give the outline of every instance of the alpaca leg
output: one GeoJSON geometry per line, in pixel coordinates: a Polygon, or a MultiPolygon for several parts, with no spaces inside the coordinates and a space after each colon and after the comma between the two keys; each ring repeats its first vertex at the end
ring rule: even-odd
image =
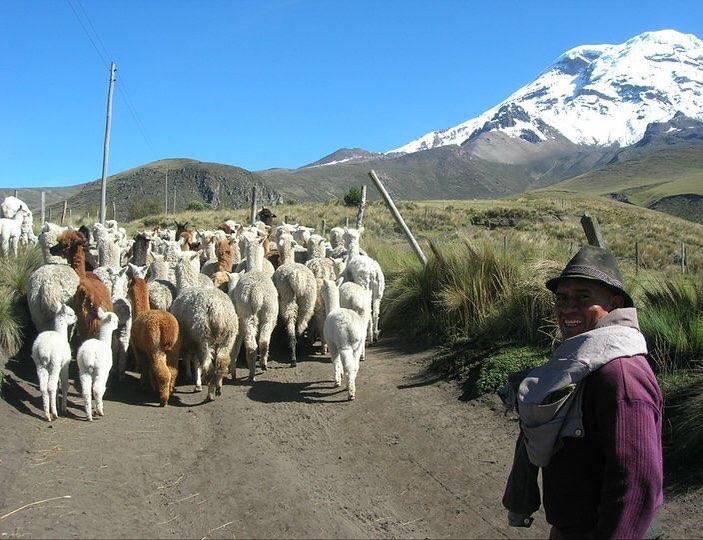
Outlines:
{"type": "Polygon", "coordinates": [[[174,393],[178,372],[178,359],[179,353],[178,348],[174,348],[167,352],[166,355],[167,364],[170,372],[170,376],[169,397],[174,393]]]}
{"type": "Polygon", "coordinates": [[[255,381],[257,353],[256,332],[256,327],[253,327],[254,321],[247,321],[247,326],[243,327],[244,339],[244,343],[247,363],[249,370],[249,378],[251,382],[255,381]]]}
{"type": "Polygon", "coordinates": [[[199,361],[194,357],[191,362],[195,369],[195,383],[194,392],[198,392],[202,391],[202,373],[203,371],[199,361]]]}
{"type": "Polygon", "coordinates": [[[358,370],[358,366],[350,366],[348,373],[346,374],[347,380],[347,384],[348,396],[349,400],[354,400],[356,395],[356,387],[355,383],[358,370]]]}
{"type": "Polygon", "coordinates": [[[333,363],[333,367],[335,387],[340,387],[342,383],[342,365],[341,360],[338,349],[336,344],[330,342],[329,345],[331,359],[333,363]]]}
{"type": "Polygon", "coordinates": [[[159,402],[161,407],[166,406],[169,398],[169,391],[171,384],[171,372],[167,366],[165,352],[154,353],[154,359],[152,369],[156,389],[159,395],[159,402]]]}
{"type": "Polygon", "coordinates": [[[347,385],[349,400],[354,400],[356,395],[356,385],[355,383],[359,368],[360,357],[364,346],[363,340],[351,353],[347,359],[347,363],[345,366],[345,372],[347,379],[347,385]]]}
{"type": "Polygon", "coordinates": [[[127,351],[121,344],[117,344],[117,359],[118,381],[124,381],[126,377],[127,351]]]}
{"type": "Polygon", "coordinates": [[[204,343],[198,344],[198,351],[197,355],[193,357],[193,364],[195,368],[196,376],[194,392],[198,392],[202,391],[202,381],[204,376],[207,383],[209,384],[210,378],[214,373],[214,367],[212,363],[212,352],[208,344],[204,343]]]}
{"type": "Polygon", "coordinates": [[[84,406],[86,417],[89,422],[93,420],[92,414],[91,389],[93,383],[91,375],[88,373],[83,373],[79,376],[84,402],[84,406]]]}
{"type": "Polygon", "coordinates": [[[291,367],[295,367],[297,364],[296,351],[297,345],[297,341],[295,329],[295,319],[291,318],[287,320],[286,330],[288,335],[289,349],[291,353],[291,367]]]}
{"type": "Polygon", "coordinates": [[[214,384],[215,388],[215,395],[217,396],[221,395],[223,382],[224,378],[227,374],[229,369],[229,353],[231,353],[231,348],[223,347],[218,349],[216,353],[215,364],[214,384]]]}
{"type": "MultiPolygon", "coordinates": [[[[230,363],[229,370],[231,374],[233,382],[236,380],[236,366],[237,362],[240,352],[243,341],[243,334],[240,330],[237,335],[235,342],[230,355],[230,363]]],[[[240,328],[243,324],[240,319],[240,328]]]]}
{"type": "Polygon", "coordinates": [[[96,414],[100,416],[104,416],[104,412],[103,397],[106,390],[107,378],[107,374],[99,374],[93,386],[93,393],[95,401],[96,414]]]}
{"type": "Polygon", "coordinates": [[[185,372],[187,380],[192,380],[193,378],[193,367],[194,363],[191,357],[191,353],[187,353],[186,352],[184,361],[185,365],[185,372]]]}
{"type": "Polygon", "coordinates": [[[41,394],[44,414],[45,419],[50,422],[52,418],[50,410],[49,379],[49,371],[42,367],[37,367],[37,373],[39,382],[39,386],[41,394]]]}
{"type": "Polygon", "coordinates": [[[49,372],[48,388],[50,411],[50,415],[52,419],[58,418],[57,405],[57,397],[59,381],[59,369],[54,369],[49,372]]]}
{"type": "Polygon", "coordinates": [[[374,343],[378,342],[380,333],[379,328],[380,306],[380,299],[374,297],[372,310],[373,328],[372,340],[374,343]]]}
{"type": "Polygon", "coordinates": [[[70,359],[62,366],[60,371],[61,393],[61,398],[60,413],[65,416],[67,412],[67,399],[69,383],[69,367],[70,359]]]}
{"type": "Polygon", "coordinates": [[[146,390],[149,381],[148,380],[149,377],[147,359],[145,353],[140,349],[134,348],[134,354],[136,367],[140,375],[140,387],[142,391],[146,390]]]}
{"type": "Polygon", "coordinates": [[[265,321],[261,326],[259,338],[259,353],[262,370],[267,370],[271,336],[275,325],[275,320],[270,323],[265,321]]]}

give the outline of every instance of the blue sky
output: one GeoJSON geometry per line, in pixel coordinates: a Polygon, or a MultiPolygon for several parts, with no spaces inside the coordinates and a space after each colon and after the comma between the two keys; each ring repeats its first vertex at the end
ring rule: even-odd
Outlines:
{"type": "Polygon", "coordinates": [[[238,166],[254,171],[274,167],[298,168],[346,146],[379,152],[390,151],[433,130],[449,127],[479,115],[531,81],[562,52],[582,44],[621,43],[642,32],[669,28],[703,37],[703,2],[696,0],[579,1],[313,0],[1,0],[0,13],[0,187],[67,186],[91,181],[101,177],[110,61],[117,63],[108,171],[110,175],[164,158],[189,158],[238,166]]]}

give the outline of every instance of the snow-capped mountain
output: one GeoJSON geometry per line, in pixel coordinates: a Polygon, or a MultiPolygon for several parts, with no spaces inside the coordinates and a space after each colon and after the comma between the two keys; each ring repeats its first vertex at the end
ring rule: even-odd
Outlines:
{"type": "Polygon", "coordinates": [[[619,45],[585,45],[569,50],[558,58],[540,74],[538,78],[483,114],[454,127],[430,133],[386,154],[410,153],[450,145],[476,145],[483,140],[483,158],[490,159],[491,150],[486,150],[485,138],[490,135],[504,147],[508,144],[513,154],[525,152],[526,148],[580,145],[593,146],[630,146],[643,138],[649,124],[666,122],[679,113],[696,120],[703,120],[703,41],[691,34],[683,34],[673,30],[643,33],[619,45]]]}

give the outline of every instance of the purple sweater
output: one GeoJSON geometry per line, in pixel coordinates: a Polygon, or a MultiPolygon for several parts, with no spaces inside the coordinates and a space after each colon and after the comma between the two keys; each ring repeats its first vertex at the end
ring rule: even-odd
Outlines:
{"type": "Polygon", "coordinates": [[[586,378],[582,406],[585,436],[581,438],[565,438],[563,447],[554,455],[549,465],[543,468],[543,500],[547,521],[564,533],[595,530],[597,538],[644,538],[646,530],[663,501],[663,476],[661,435],[663,398],[655,377],[645,357],[635,356],[613,360],[586,378]]]}

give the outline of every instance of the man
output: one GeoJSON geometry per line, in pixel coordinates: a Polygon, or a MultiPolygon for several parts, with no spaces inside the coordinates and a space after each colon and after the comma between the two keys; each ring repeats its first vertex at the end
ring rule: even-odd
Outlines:
{"type": "Polygon", "coordinates": [[[514,462],[503,499],[512,526],[530,527],[532,514],[541,506],[537,478],[538,469],[542,469],[543,502],[547,521],[551,526],[550,539],[633,538],[655,537],[650,527],[663,500],[663,479],[661,434],[663,398],[655,377],[646,359],[647,347],[638,325],[637,314],[631,296],[625,291],[622,276],[612,253],[603,248],[584,246],[565,267],[559,277],[547,281],[546,287],[554,293],[556,319],[564,340],[546,364],[532,370],[512,385],[512,397],[507,399],[517,404],[521,430],[516,447],[514,462]]]}

